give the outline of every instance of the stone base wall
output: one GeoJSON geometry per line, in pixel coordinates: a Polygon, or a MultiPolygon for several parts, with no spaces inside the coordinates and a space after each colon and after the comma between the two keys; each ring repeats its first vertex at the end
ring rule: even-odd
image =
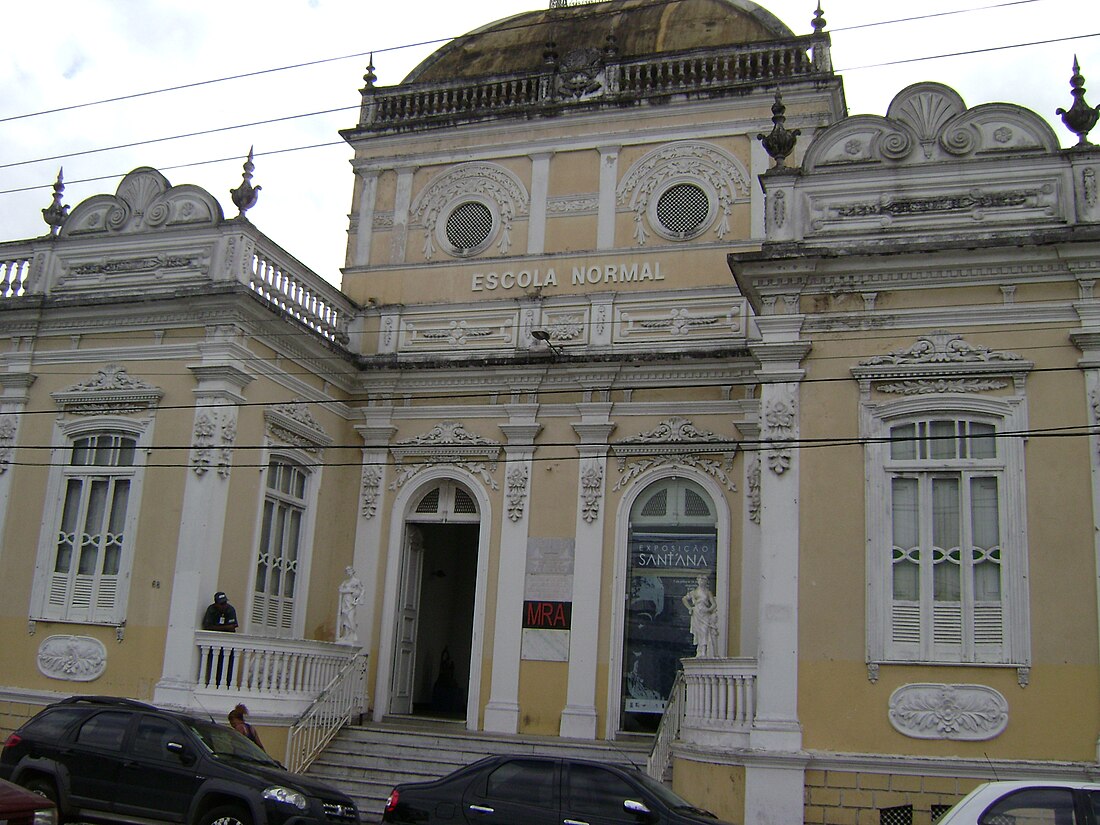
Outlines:
{"type": "Polygon", "coordinates": [[[805,776],[805,795],[804,822],[808,825],[932,825],[945,809],[959,800],[983,780],[953,777],[930,777],[862,772],[847,772],[832,770],[807,770],[805,776]],[[911,817],[907,818],[908,812],[903,806],[911,806],[911,817]]]}

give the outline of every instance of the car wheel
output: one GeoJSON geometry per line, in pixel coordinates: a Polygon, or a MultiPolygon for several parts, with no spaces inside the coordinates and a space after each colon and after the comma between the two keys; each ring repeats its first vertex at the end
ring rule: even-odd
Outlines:
{"type": "Polygon", "coordinates": [[[236,805],[228,805],[215,808],[210,810],[198,820],[198,825],[253,825],[253,819],[246,809],[236,805]]]}
{"type": "Polygon", "coordinates": [[[29,791],[44,797],[53,802],[55,806],[55,815],[54,822],[58,825],[62,825],[66,820],[62,815],[59,800],[59,796],[55,784],[51,779],[40,776],[33,776],[21,784],[29,791]]]}

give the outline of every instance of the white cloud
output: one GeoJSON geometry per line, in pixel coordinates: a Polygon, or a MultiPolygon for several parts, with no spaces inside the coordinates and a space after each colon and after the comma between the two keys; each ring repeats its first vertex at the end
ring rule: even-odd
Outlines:
{"type": "MultiPolygon", "coordinates": [[[[40,210],[50,202],[50,186],[60,165],[65,167],[66,203],[73,205],[92,195],[116,190],[119,176],[140,165],[160,168],[173,183],[193,183],[210,190],[235,215],[228,191],[239,184],[244,157],[253,144],[257,153],[254,183],[264,186],[259,202],[248,216],[262,231],[328,280],[339,282],[351,199],[350,151],[337,132],[355,124],[367,53],[374,51],[380,86],[397,83],[436,46],[393,50],[397,46],[452,37],[510,15],[544,7],[547,0],[483,0],[476,4],[429,0],[383,3],[364,0],[187,0],[86,0],[80,3],[22,3],[7,10],[5,47],[0,52],[0,191],[38,186],[32,191],[0,194],[0,239],[20,239],[45,233],[40,210]],[[348,54],[360,57],[30,118],[2,120],[11,116],[348,54]],[[33,163],[28,160],[330,109],[337,112],[191,138],[33,163]],[[169,167],[220,158],[227,161],[177,169],[169,167]],[[284,153],[285,149],[326,143],[335,145],[284,153]]],[[[850,112],[884,114],[893,95],[912,82],[934,79],[956,88],[970,106],[998,100],[1027,106],[1051,121],[1065,147],[1076,141],[1053,113],[1071,104],[1069,75],[1075,53],[1095,90],[1090,102],[1100,104],[1100,36],[1079,37],[1100,32],[1100,3],[1071,0],[1037,0],[907,23],[849,30],[858,24],[954,10],[957,0],[930,0],[917,6],[854,0],[825,0],[824,11],[833,39],[833,63],[843,75],[850,112]],[[940,59],[876,66],[903,60],[1075,36],[1063,42],[940,59]]],[[[762,4],[799,34],[809,34],[813,0],[779,0],[762,4]]],[[[991,5],[990,0],[970,0],[973,7],[991,5]]]]}

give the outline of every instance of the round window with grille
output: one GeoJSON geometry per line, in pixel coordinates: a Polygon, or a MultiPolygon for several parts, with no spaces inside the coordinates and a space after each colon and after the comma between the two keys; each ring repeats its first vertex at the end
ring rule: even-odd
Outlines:
{"type": "Polygon", "coordinates": [[[677,183],[664,190],[657,200],[655,214],[659,228],[668,236],[677,239],[684,239],[693,237],[704,231],[711,217],[711,200],[706,191],[699,186],[691,183],[677,183]]]}
{"type": "Polygon", "coordinates": [[[466,201],[456,206],[447,217],[445,224],[445,238],[453,254],[466,255],[479,251],[490,241],[494,227],[494,215],[486,205],[477,201],[466,201]]]}

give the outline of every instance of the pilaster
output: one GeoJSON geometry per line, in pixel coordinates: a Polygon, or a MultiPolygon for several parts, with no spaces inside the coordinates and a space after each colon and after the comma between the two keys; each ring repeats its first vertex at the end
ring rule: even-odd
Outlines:
{"type": "Polygon", "coordinates": [[[581,421],[572,425],[580,440],[578,448],[578,493],[572,611],[572,630],[570,634],[567,699],[560,723],[560,735],[567,738],[596,739],[597,714],[595,705],[600,608],[608,439],[615,426],[609,419],[612,404],[592,402],[580,404],[581,421]]]}
{"type": "Polygon", "coordinates": [[[534,439],[543,426],[536,421],[538,404],[508,405],[509,423],[499,425],[508,440],[505,449],[505,505],[502,509],[500,531],[500,549],[490,697],[484,713],[484,730],[491,732],[514,734],[518,732],[520,711],[518,700],[522,634],[521,616],[523,607],[531,499],[532,463],[535,450],[534,439]]]}
{"type": "Polygon", "coordinates": [[[204,346],[204,363],[189,367],[196,381],[192,449],[184,489],[175,567],[170,599],[162,675],[154,691],[154,703],[187,707],[197,665],[194,637],[204,609],[217,589],[237,424],[238,407],[245,399],[242,391],[253,378],[235,365],[248,353],[223,332],[215,329],[204,346]]]}
{"type": "Polygon", "coordinates": [[[397,178],[391,238],[390,264],[396,264],[405,263],[408,233],[409,212],[411,205],[413,177],[415,169],[411,167],[404,167],[397,170],[397,178]]]}
{"type": "Polygon", "coordinates": [[[604,250],[615,248],[616,197],[618,178],[618,165],[620,146],[598,146],[600,168],[599,173],[599,190],[597,228],[597,249],[604,250]]]}
{"type": "Polygon", "coordinates": [[[532,167],[529,219],[528,228],[528,255],[543,254],[545,250],[545,240],[550,161],[553,153],[546,152],[531,155],[532,167]]]}
{"type": "Polygon", "coordinates": [[[14,480],[14,471],[10,466],[19,443],[20,424],[29,398],[29,389],[38,377],[26,370],[16,372],[0,372],[0,559],[4,555],[6,518],[10,508],[12,491],[14,480]]]}
{"type": "Polygon", "coordinates": [[[370,253],[373,236],[373,225],[376,206],[377,188],[379,173],[376,169],[357,172],[360,182],[360,190],[356,218],[354,244],[354,259],[351,266],[361,267],[370,265],[370,253]]]}

